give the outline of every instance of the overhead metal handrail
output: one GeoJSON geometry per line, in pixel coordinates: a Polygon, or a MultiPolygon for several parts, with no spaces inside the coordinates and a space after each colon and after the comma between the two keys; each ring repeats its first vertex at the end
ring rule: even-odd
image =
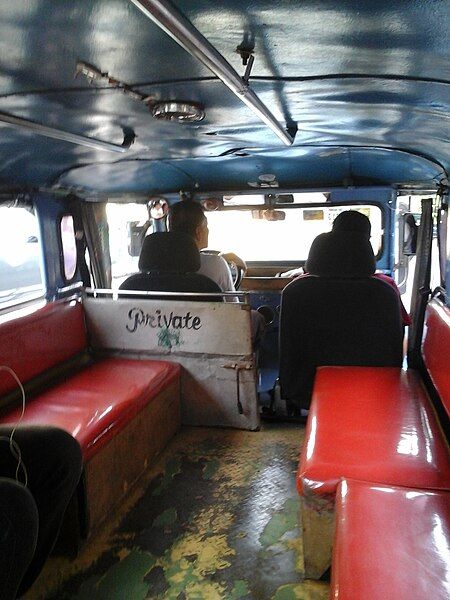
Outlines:
{"type": "Polygon", "coordinates": [[[0,122],[9,125],[28,130],[39,135],[65,141],[71,143],[101,150],[120,153],[125,153],[134,141],[135,137],[134,133],[125,131],[123,145],[119,145],[65,131],[44,125],[6,113],[0,112],[0,122]]]}
{"type": "Polygon", "coordinates": [[[265,105],[251,89],[248,84],[235,70],[207,39],[196,29],[184,15],[167,0],[129,0],[188,52],[199,60],[207,67],[243,102],[287,145],[292,145],[293,139],[275,118],[265,105]]]}

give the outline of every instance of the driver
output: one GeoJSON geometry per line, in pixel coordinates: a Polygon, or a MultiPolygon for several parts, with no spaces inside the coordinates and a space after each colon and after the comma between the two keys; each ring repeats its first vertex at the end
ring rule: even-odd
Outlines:
{"type": "MultiPolygon", "coordinates": [[[[193,236],[199,250],[207,248],[209,232],[206,218],[200,204],[191,200],[182,200],[170,206],[168,218],[169,231],[180,231],[193,236]]],[[[200,252],[201,266],[198,272],[208,277],[218,284],[223,292],[236,292],[228,264],[223,257],[215,253],[200,252]]],[[[265,318],[258,312],[251,309],[252,340],[255,350],[259,345],[265,332],[265,318]]],[[[233,256],[233,260],[237,262],[237,257],[233,256]]]]}
{"type": "MultiPolygon", "coordinates": [[[[201,205],[194,201],[190,200],[183,200],[171,206],[169,212],[169,230],[187,233],[193,237],[199,250],[207,249],[209,232],[206,218],[201,205]]],[[[222,292],[236,292],[229,267],[225,259],[219,255],[214,253],[200,252],[201,266],[198,273],[207,276],[218,284],[222,292]]]]}

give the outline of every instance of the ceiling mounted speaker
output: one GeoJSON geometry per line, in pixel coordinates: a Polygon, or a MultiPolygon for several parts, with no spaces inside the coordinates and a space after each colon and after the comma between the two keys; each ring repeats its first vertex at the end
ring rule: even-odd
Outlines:
{"type": "Polygon", "coordinates": [[[206,115],[202,106],[197,104],[184,102],[172,101],[165,102],[158,102],[151,107],[153,117],[159,120],[172,121],[182,123],[195,122],[203,120],[206,115]]]}

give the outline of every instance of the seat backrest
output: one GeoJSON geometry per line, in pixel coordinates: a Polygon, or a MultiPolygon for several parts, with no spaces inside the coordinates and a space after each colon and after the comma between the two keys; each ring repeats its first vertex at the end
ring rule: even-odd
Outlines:
{"type": "MultiPolygon", "coordinates": [[[[73,358],[87,350],[87,337],[84,319],[83,308],[80,302],[73,300],[52,302],[36,309],[32,307],[23,310],[19,317],[16,312],[13,319],[5,315],[0,323],[0,364],[11,368],[23,384],[51,369],[73,358]]],[[[0,396],[17,389],[17,383],[11,375],[6,373],[0,373],[0,396]]]]}
{"type": "Polygon", "coordinates": [[[376,265],[369,242],[360,237],[350,243],[346,237],[334,234],[322,234],[313,244],[306,266],[315,273],[299,278],[288,285],[282,293],[280,324],[280,377],[282,396],[297,407],[308,408],[315,374],[316,367],[328,365],[373,366],[401,366],[403,331],[400,309],[397,293],[390,285],[371,276],[376,265]],[[335,260],[339,257],[340,263],[335,260]]]}
{"type": "MultiPolygon", "coordinates": [[[[219,286],[209,278],[196,272],[200,267],[200,255],[194,240],[191,236],[181,232],[158,232],[145,237],[139,260],[139,266],[140,272],[131,276],[122,283],[119,289],[124,290],[151,291],[177,292],[214,293],[221,292],[219,286]]],[[[221,296],[193,297],[173,297],[173,299],[183,299],[209,301],[222,301],[221,296]]]]}

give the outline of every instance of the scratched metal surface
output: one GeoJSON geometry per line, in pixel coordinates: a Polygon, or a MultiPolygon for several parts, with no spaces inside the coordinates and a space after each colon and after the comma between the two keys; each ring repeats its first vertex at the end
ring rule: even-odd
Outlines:
{"type": "Polygon", "coordinates": [[[321,582],[302,582],[301,543],[298,527],[298,498],[295,486],[295,472],[304,430],[300,425],[270,425],[260,432],[192,428],[184,430],[172,443],[149,474],[150,482],[134,492],[123,512],[72,562],[66,559],[52,559],[26,599],[67,600],[223,600],[247,599],[268,600],[325,600],[328,596],[328,584],[321,582]]]}

